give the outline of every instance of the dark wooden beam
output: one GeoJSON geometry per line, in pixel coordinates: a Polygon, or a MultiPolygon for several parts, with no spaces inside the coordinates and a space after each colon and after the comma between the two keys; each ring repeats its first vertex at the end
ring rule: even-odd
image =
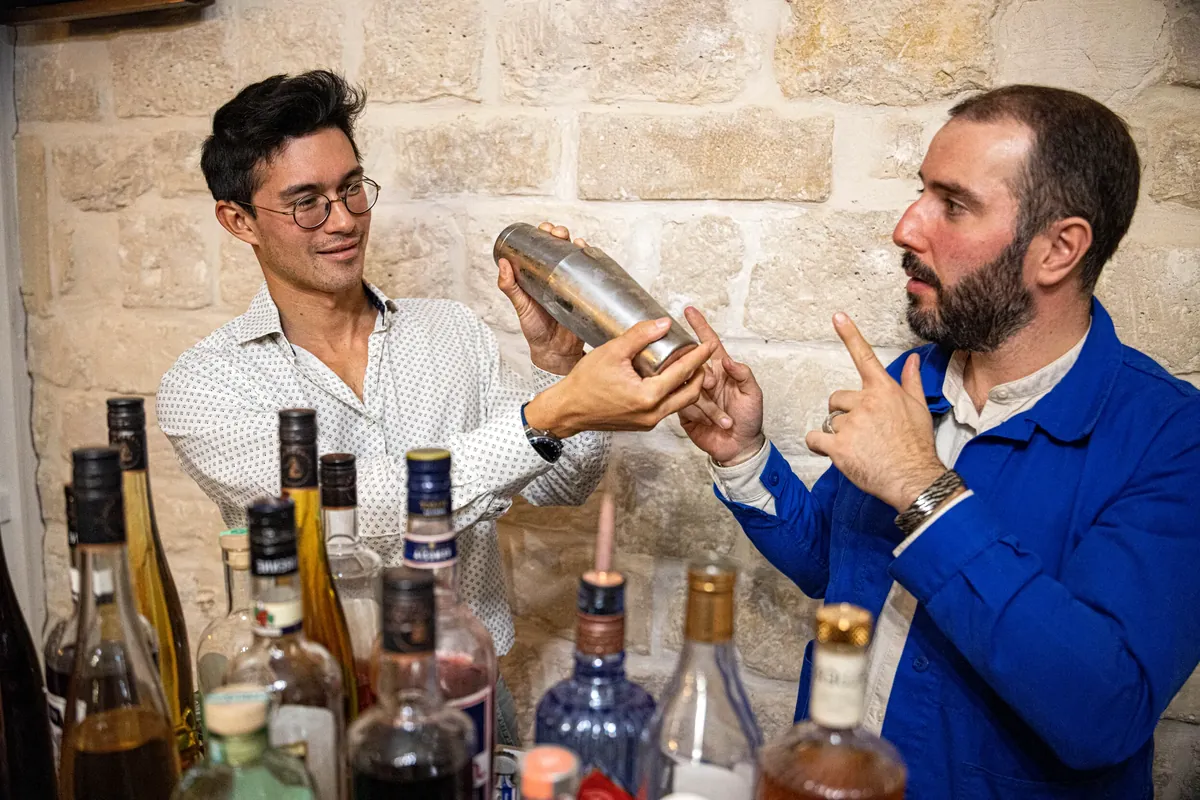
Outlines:
{"type": "Polygon", "coordinates": [[[23,8],[7,9],[0,7],[0,23],[16,25],[72,21],[136,13],[210,5],[214,0],[72,0],[48,5],[31,5],[23,8]]]}

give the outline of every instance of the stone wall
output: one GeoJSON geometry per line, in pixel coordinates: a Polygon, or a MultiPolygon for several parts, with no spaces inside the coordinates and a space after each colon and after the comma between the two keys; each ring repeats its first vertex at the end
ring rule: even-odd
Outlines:
{"type": "MultiPolygon", "coordinates": [[[[821,421],[826,394],[856,380],[827,320],[835,309],[847,309],[886,356],[912,343],[902,320],[903,286],[889,232],[917,186],[914,177],[925,147],[956,97],[1008,81],[1046,82],[1084,91],[1116,107],[1133,124],[1146,164],[1139,217],[1100,288],[1124,338],[1194,383],[1200,376],[1200,11],[1195,0],[791,0],[292,0],[221,0],[201,13],[21,29],[17,70],[20,231],[30,337],[50,607],[67,606],[61,489],[71,447],[104,439],[104,396],[116,392],[151,396],[177,354],[244,308],[260,279],[251,253],[217,227],[197,164],[197,149],[214,109],[242,85],[273,73],[327,65],[366,85],[371,100],[361,132],[368,173],[383,185],[367,275],[391,294],[459,297],[496,328],[514,358],[523,350],[513,314],[495,285],[490,242],[509,221],[554,219],[609,251],[677,312],[688,301],[708,311],[735,356],[752,364],[766,388],[766,428],[800,472],[811,480],[825,464],[804,449],[803,433],[821,421]]],[[[649,435],[618,437],[612,483],[619,497],[619,562],[630,576],[630,669],[656,691],[667,679],[680,643],[684,561],[705,548],[730,554],[744,566],[738,597],[738,638],[748,685],[765,730],[774,735],[788,723],[813,604],[758,556],[711,494],[703,462],[673,421],[649,435]]],[[[589,562],[596,501],[578,510],[513,508],[501,533],[520,641],[504,664],[524,711],[569,662],[574,580],[589,562]]],[[[222,608],[215,509],[179,470],[164,437],[153,431],[152,463],[159,518],[193,635],[222,608]]],[[[1175,701],[1160,732],[1160,798],[1195,797],[1200,690],[1192,685],[1175,701]]]]}

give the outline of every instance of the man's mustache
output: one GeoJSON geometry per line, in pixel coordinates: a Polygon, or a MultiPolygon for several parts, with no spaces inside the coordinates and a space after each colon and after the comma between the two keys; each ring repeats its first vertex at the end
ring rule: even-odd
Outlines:
{"type": "Polygon", "coordinates": [[[912,278],[928,284],[939,291],[942,287],[940,280],[931,268],[918,259],[912,252],[905,251],[902,256],[902,267],[912,278]]]}

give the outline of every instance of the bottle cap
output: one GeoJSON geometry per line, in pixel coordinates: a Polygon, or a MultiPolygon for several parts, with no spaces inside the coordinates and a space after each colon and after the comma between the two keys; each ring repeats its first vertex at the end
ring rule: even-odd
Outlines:
{"type": "Polygon", "coordinates": [[[816,617],[817,622],[816,641],[822,644],[846,644],[863,649],[869,644],[872,633],[873,619],[871,614],[864,609],[849,603],[825,604],[817,610],[816,617]]]}
{"type": "Polygon", "coordinates": [[[354,455],[346,453],[323,454],[320,458],[321,505],[327,508],[348,508],[357,506],[356,473],[356,460],[354,455]]]}
{"type": "Polygon", "coordinates": [[[733,597],[738,567],[731,560],[710,552],[704,554],[690,562],[688,566],[688,581],[689,589],[685,622],[685,637],[692,641],[707,643],[726,642],[733,638],[733,597]]]}
{"type": "Polygon", "coordinates": [[[411,449],[406,456],[408,477],[407,482],[408,495],[407,502],[409,515],[432,516],[445,516],[450,514],[451,478],[451,454],[446,449],[411,449]]]}
{"type": "Polygon", "coordinates": [[[119,452],[113,448],[83,448],[72,451],[73,472],[72,483],[75,500],[79,544],[90,545],[124,543],[126,538],[122,489],[122,476],[119,452]]]}
{"type": "Polygon", "coordinates": [[[611,570],[603,572],[592,570],[585,573],[581,578],[577,594],[577,610],[581,613],[597,616],[611,616],[625,614],[624,599],[625,579],[621,573],[611,570]]]}
{"type": "Polygon", "coordinates": [[[712,552],[707,552],[688,563],[688,575],[689,591],[707,594],[723,594],[732,593],[736,584],[737,566],[732,560],[712,552]]]}
{"type": "Polygon", "coordinates": [[[294,504],[290,498],[261,498],[247,508],[252,575],[268,577],[291,574],[298,570],[296,535],[294,525],[294,504]]]}
{"type": "Polygon", "coordinates": [[[403,567],[394,567],[383,571],[383,609],[382,642],[383,649],[391,653],[412,654],[429,653],[434,651],[436,634],[434,579],[429,571],[403,567]]]}
{"type": "Polygon", "coordinates": [[[555,800],[563,784],[570,784],[577,779],[579,770],[579,758],[570,750],[559,746],[549,745],[541,745],[533,748],[526,755],[523,762],[521,776],[521,795],[531,800],[555,800]]]}
{"type": "Polygon", "coordinates": [[[133,431],[144,429],[146,423],[145,416],[144,399],[140,397],[113,397],[107,399],[107,419],[109,429],[133,431]]]}
{"type": "Polygon", "coordinates": [[[204,723],[209,732],[222,736],[233,736],[246,735],[266,728],[268,713],[268,695],[260,685],[243,683],[224,686],[206,695],[204,702],[204,723]]]}
{"type": "Polygon", "coordinates": [[[281,444],[315,445],[317,438],[316,412],[312,409],[296,408],[280,410],[279,415],[279,436],[281,444]]]}
{"type": "Polygon", "coordinates": [[[231,568],[241,570],[250,570],[250,549],[249,536],[247,528],[235,528],[222,532],[219,536],[219,544],[224,555],[224,560],[231,568]]]}

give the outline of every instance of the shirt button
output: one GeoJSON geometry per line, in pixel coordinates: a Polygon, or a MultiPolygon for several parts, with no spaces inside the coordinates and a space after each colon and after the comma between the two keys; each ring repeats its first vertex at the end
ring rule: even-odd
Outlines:
{"type": "Polygon", "coordinates": [[[916,656],[913,660],[912,664],[915,671],[919,672],[923,672],[927,670],[929,666],[929,662],[927,658],[923,656],[916,656]]]}
{"type": "Polygon", "coordinates": [[[779,483],[779,474],[774,472],[769,475],[768,481],[771,486],[777,486],[779,483]]]}

